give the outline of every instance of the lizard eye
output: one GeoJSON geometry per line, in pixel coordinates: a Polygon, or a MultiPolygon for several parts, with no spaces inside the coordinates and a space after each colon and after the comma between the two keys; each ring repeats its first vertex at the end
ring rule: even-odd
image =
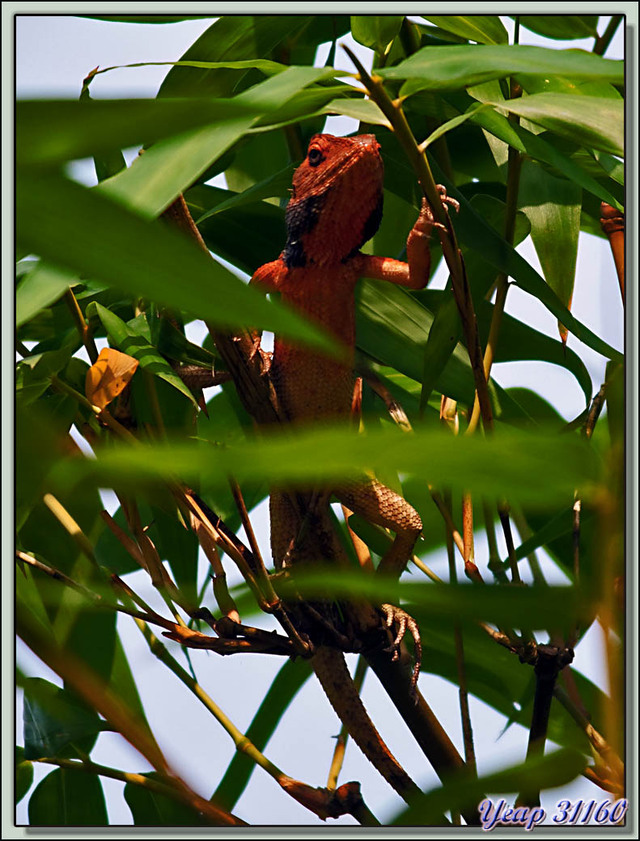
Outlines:
{"type": "Polygon", "coordinates": [[[314,147],[309,150],[308,155],[308,160],[310,165],[315,167],[319,164],[324,160],[324,156],[322,152],[318,148],[314,147]]]}

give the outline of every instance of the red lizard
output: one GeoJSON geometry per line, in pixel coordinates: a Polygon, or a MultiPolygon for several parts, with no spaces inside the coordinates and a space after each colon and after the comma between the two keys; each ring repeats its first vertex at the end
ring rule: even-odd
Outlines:
{"type": "MultiPolygon", "coordinates": [[[[258,268],[250,282],[266,292],[279,292],[284,301],[321,325],[349,349],[349,358],[340,362],[276,337],[270,368],[280,418],[291,423],[345,420],[351,415],[354,391],[353,356],[355,344],[355,285],[362,275],[419,290],[427,284],[430,267],[429,235],[435,223],[426,201],[407,239],[407,262],[363,254],[359,249],[375,234],[382,216],[383,165],[375,135],[339,137],[319,133],[311,138],[306,158],[294,173],[292,197],[286,209],[287,243],[279,258],[258,268]]],[[[419,790],[386,747],[366,713],[348,673],[342,652],[320,645],[310,660],[331,702],[356,744],[405,800],[419,790]]],[[[393,530],[396,539],[379,564],[379,569],[399,577],[423,528],[419,515],[400,495],[373,479],[344,482],[330,490],[342,503],[371,522],[393,530]]],[[[306,553],[300,535],[301,523],[300,496],[272,488],[270,505],[272,553],[279,569],[306,553]]],[[[341,556],[327,519],[320,516],[312,520],[316,552],[318,544],[327,546],[326,557],[341,556]]],[[[398,645],[410,618],[402,611],[383,605],[388,625],[399,619],[398,645]]],[[[328,491],[320,501],[328,506],[328,491]]],[[[317,495],[305,498],[318,504],[317,495]]]]}

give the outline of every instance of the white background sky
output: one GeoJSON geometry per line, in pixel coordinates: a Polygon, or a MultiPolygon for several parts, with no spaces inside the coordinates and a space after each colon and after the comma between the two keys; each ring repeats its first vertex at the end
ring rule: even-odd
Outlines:
{"type": "MultiPolygon", "coordinates": [[[[16,20],[16,81],[18,98],[78,97],[83,77],[93,68],[136,62],[177,60],[185,50],[211,23],[211,19],[164,25],[139,25],[103,22],[66,16],[22,16],[16,20]]],[[[233,754],[232,741],[188,691],[153,658],[132,621],[121,616],[117,623],[152,727],[170,763],[205,798],[211,795],[233,754]]],[[[316,681],[306,682],[286,717],[286,726],[277,731],[264,753],[285,772],[312,785],[324,785],[339,725],[316,681]]],[[[611,255],[605,241],[582,233],[579,247],[576,288],[572,308],[574,315],[615,348],[623,348],[623,313],[611,255]]],[[[197,653],[193,658],[199,681],[241,730],[247,727],[281,663],[273,658],[246,655],[223,658],[197,653]]],[[[568,420],[585,408],[581,391],[573,375],[553,365],[521,362],[495,365],[492,373],[502,386],[520,385],[536,389],[568,420]]],[[[415,780],[426,790],[438,782],[419,749],[407,739],[404,725],[374,678],[366,678],[364,700],[384,738],[415,780]]],[[[524,731],[516,725],[501,735],[505,720],[472,697],[471,710],[481,775],[523,759],[524,731]]],[[[268,820],[271,824],[315,823],[313,815],[285,796],[265,773],[258,768],[234,812],[249,822],[268,820]]],[[[381,821],[390,819],[403,803],[371,767],[354,745],[349,746],[341,780],[362,779],[364,797],[381,821]]],[[[93,97],[154,97],[168,68],[151,67],[113,71],[96,78],[91,88],[93,97]]],[[[434,676],[422,674],[419,687],[462,753],[457,688],[434,676]]],[[[101,734],[91,757],[98,762],[132,771],[150,770],[136,752],[116,734],[101,734]]],[[[531,297],[512,286],[506,310],[546,334],[557,337],[556,319],[531,297]]],[[[604,687],[602,635],[594,628],[576,650],[575,667],[604,687]]],[[[549,811],[561,797],[603,800],[603,793],[582,779],[544,796],[543,803],[549,811]]],[[[131,824],[131,814],[121,795],[122,784],[104,778],[110,823],[131,824]]],[[[583,357],[597,391],[604,377],[605,360],[570,335],[569,345],[583,357]]],[[[18,663],[25,673],[61,683],[24,645],[18,644],[18,663]]],[[[269,555],[265,506],[254,515],[265,554],[269,555]]],[[[158,603],[140,572],[130,579],[133,587],[152,604],[158,603]]],[[[622,33],[620,29],[608,52],[608,58],[623,58],[622,33]]],[[[356,125],[341,118],[341,123],[329,122],[329,131],[348,134],[356,125]]],[[[518,249],[540,271],[530,239],[518,249]]],[[[521,29],[521,42],[555,46],[521,29]]],[[[28,794],[18,806],[17,823],[26,823],[28,794]]],[[[22,744],[21,697],[16,707],[18,744],[22,744]]],[[[485,543],[479,534],[476,559],[485,557],[485,543]]],[[[35,785],[51,768],[36,766],[35,785]]],[[[428,559],[437,573],[444,567],[443,559],[428,559]]],[[[592,40],[570,44],[591,50],[592,40]]],[[[436,286],[445,283],[443,274],[432,281],[436,286]]],[[[79,177],[85,178],[87,169],[78,169],[79,177]]],[[[274,257],[282,245],[274,242],[274,257]]],[[[551,567],[542,559],[545,572],[551,567]]],[[[339,823],[354,823],[349,817],[339,823]]]]}

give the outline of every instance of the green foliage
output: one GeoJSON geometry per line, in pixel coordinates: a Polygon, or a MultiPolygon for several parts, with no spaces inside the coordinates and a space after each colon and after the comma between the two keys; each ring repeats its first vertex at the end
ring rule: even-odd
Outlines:
{"type": "MultiPolygon", "coordinates": [[[[250,512],[277,483],[299,483],[304,489],[372,470],[400,488],[423,517],[424,537],[415,548],[420,564],[444,553],[447,530],[429,492],[452,499],[451,518],[462,532],[461,494],[472,493],[478,517],[485,502],[489,537],[507,501],[519,528],[511,556],[475,554],[485,587],[414,576],[399,583],[323,567],[295,582],[309,600],[325,598],[401,602],[421,626],[425,671],[458,685],[462,634],[467,691],[503,717],[506,727],[531,724],[535,684],[533,669],[486,633],[496,627],[512,638],[581,640],[598,616],[612,618],[613,582],[623,576],[624,369],[621,355],[571,312],[571,298],[586,280],[575,274],[580,231],[598,234],[601,200],[623,211],[623,63],[571,47],[573,39],[596,38],[604,23],[596,16],[521,16],[519,25],[554,40],[549,48],[511,44],[503,19],[496,16],[379,16],[231,15],[217,18],[168,71],[156,99],[99,99],[100,71],[87,77],[79,100],[19,101],[16,110],[17,243],[16,494],[17,545],[16,604],[20,628],[38,629],[29,639],[50,641],[34,652],[56,670],[51,651],[63,650],[71,665],[63,689],[41,678],[19,678],[24,694],[24,748],[16,747],[16,801],[31,790],[34,763],[47,759],[57,765],[34,789],[27,803],[30,825],[108,825],[101,773],[120,780],[136,826],[197,826],[217,821],[187,797],[178,778],[147,729],[143,670],[124,649],[121,622],[150,621],[141,628],[167,683],[177,676],[224,726],[226,734],[205,734],[211,753],[228,734],[239,749],[219,781],[203,780],[194,788],[220,810],[244,809],[252,771],[271,773],[284,789],[281,772],[262,755],[276,729],[287,728],[290,705],[311,671],[305,659],[284,662],[243,735],[197,682],[218,656],[163,638],[179,615],[179,633],[212,635],[209,620],[227,613],[211,533],[199,536],[216,576],[213,589],[198,563],[199,544],[182,490],[187,482],[224,522],[212,524],[226,536],[242,524],[228,479],[236,481],[250,512]],[[385,164],[385,217],[368,250],[400,260],[422,197],[415,170],[381,108],[334,68],[340,37],[347,33],[374,53],[374,71],[424,150],[434,178],[461,204],[450,216],[464,260],[482,348],[491,342],[494,362],[553,365],[570,375],[585,399],[573,424],[533,388],[504,388],[490,376],[489,397],[496,427],[492,436],[462,434],[473,409],[476,382],[453,288],[412,292],[365,277],[357,289],[357,365],[400,403],[413,427],[412,435],[393,428],[379,387],[364,386],[364,434],[337,428],[256,431],[231,382],[205,401],[200,386],[178,376],[183,363],[226,374],[213,338],[191,342],[184,325],[201,318],[213,331],[268,330],[335,356],[341,349],[319,328],[238,279],[279,255],[285,239],[284,211],[293,171],[328,115],[349,115],[377,135],[385,164]],[[93,362],[97,338],[140,362],[131,384],[99,417],[85,396],[85,348],[93,362]],[[138,715],[127,736],[156,769],[144,776],[94,765],[91,755],[102,731],[117,728],[119,706],[138,715]],[[570,347],[501,311],[491,293],[502,280],[516,285],[577,341],[570,347]],[[607,359],[604,420],[586,434],[584,425],[594,392],[585,347],[607,359]],[[183,194],[212,258],[160,216],[183,194]],[[70,163],[92,156],[100,184],[90,189],[70,177],[70,163]],[[153,610],[135,589],[145,569],[163,600],[153,610]],[[569,585],[550,587],[536,567],[539,549],[569,585]],[[456,402],[460,435],[438,421],[442,396],[456,402]],[[540,259],[541,274],[515,248],[530,235],[540,259]],[[113,519],[104,516],[98,490],[108,488],[119,494],[113,519]],[[97,705],[87,675],[101,678],[114,696],[97,705]],[[579,553],[576,557],[574,499],[582,502],[579,553]],[[123,151],[138,143],[145,150],[127,169],[123,151]],[[313,67],[318,48],[331,42],[325,67],[313,67]],[[517,586],[516,570],[535,579],[534,586],[517,586]],[[81,435],[94,450],[88,457],[74,443],[81,435]],[[226,175],[226,188],[205,183],[220,172],[226,175]]],[[[457,774],[394,817],[397,825],[422,825],[471,808],[490,793],[543,790],[577,780],[594,750],[578,723],[582,710],[553,701],[547,736],[561,751],[526,759],[526,739],[511,767],[474,779],[457,774]]],[[[618,748],[620,733],[604,731],[610,699],[583,675],[574,672],[572,685],[595,728],[618,748]]],[[[349,524],[376,557],[386,552],[391,536],[354,515],[349,524]]],[[[242,619],[257,614],[254,582],[231,589],[242,619]]],[[[93,16],[121,24],[180,22],[183,16],[93,16]]],[[[226,570],[240,559],[227,543],[226,570]]],[[[339,523],[340,539],[352,546],[344,524],[339,523]]],[[[442,256],[434,234],[431,260],[442,256]]]]}

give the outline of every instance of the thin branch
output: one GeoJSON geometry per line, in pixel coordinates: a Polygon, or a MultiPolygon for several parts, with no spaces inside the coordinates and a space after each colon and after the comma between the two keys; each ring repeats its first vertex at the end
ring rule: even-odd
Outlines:
{"type": "Polygon", "coordinates": [[[83,315],[75,295],[72,289],[68,288],[64,295],[64,298],[81,338],[91,362],[93,365],[97,360],[99,355],[90,329],[83,315]]]}
{"type": "MultiPolygon", "coordinates": [[[[454,627],[454,635],[456,651],[456,661],[458,677],[460,710],[465,754],[465,762],[473,776],[477,776],[477,768],[472,727],[469,708],[464,655],[464,647],[461,627],[456,623],[454,627]]],[[[446,544],[450,582],[457,583],[457,577],[453,542],[450,532],[446,532],[446,544]]]]}
{"type": "MultiPolygon", "coordinates": [[[[336,789],[339,775],[343,764],[347,742],[349,735],[346,726],[342,724],[336,743],[327,782],[327,789],[332,790],[336,789]]],[[[356,669],[353,678],[353,684],[360,695],[367,668],[367,661],[360,655],[357,660],[356,669]]]]}
{"type": "Polygon", "coordinates": [[[619,14],[620,15],[612,15],[610,20],[602,35],[596,37],[592,52],[599,55],[604,55],[613,38],[618,27],[624,16],[619,14]]]}
{"type": "Polygon", "coordinates": [[[75,581],[68,576],[57,569],[43,563],[32,556],[19,550],[16,550],[16,556],[18,560],[38,569],[53,579],[58,581],[73,589],[93,602],[97,602],[101,601],[101,596],[88,589],[83,585],[75,581]]]}
{"type": "Polygon", "coordinates": [[[601,216],[600,223],[602,229],[607,236],[609,241],[617,273],[623,304],[625,300],[625,273],[624,252],[625,230],[625,218],[623,214],[615,208],[605,202],[601,202],[601,216]]]}
{"type": "MultiPolygon", "coordinates": [[[[543,754],[547,736],[548,724],[554,690],[559,672],[573,660],[573,650],[550,645],[537,645],[537,661],[534,668],[536,684],[533,708],[527,753],[527,760],[543,754]]],[[[523,805],[531,807],[540,805],[540,788],[524,789],[517,801],[518,805],[523,805]]]]}
{"type": "Polygon", "coordinates": [[[90,774],[102,776],[138,786],[149,791],[180,802],[202,814],[203,820],[213,826],[231,825],[240,826],[248,826],[245,822],[230,813],[225,813],[213,804],[190,790],[186,793],[183,788],[171,784],[171,778],[165,776],[165,780],[160,780],[140,774],[128,772],[95,763],[89,758],[81,760],[66,759],[55,757],[44,757],[34,761],[57,766],[66,770],[72,770],[90,774]],[[223,815],[227,815],[231,820],[220,821],[223,815]]]}
{"type": "Polygon", "coordinates": [[[351,50],[343,44],[343,48],[358,71],[361,83],[365,86],[370,97],[387,117],[396,136],[416,174],[438,224],[436,228],[441,242],[444,257],[451,274],[453,292],[459,309],[480,406],[484,427],[489,431],[493,429],[493,418],[487,382],[484,372],[475,311],[462,256],[457,244],[455,232],[436,185],[425,153],[419,146],[412,132],[399,100],[392,101],[385,89],[380,78],[369,74],[351,50]]]}

